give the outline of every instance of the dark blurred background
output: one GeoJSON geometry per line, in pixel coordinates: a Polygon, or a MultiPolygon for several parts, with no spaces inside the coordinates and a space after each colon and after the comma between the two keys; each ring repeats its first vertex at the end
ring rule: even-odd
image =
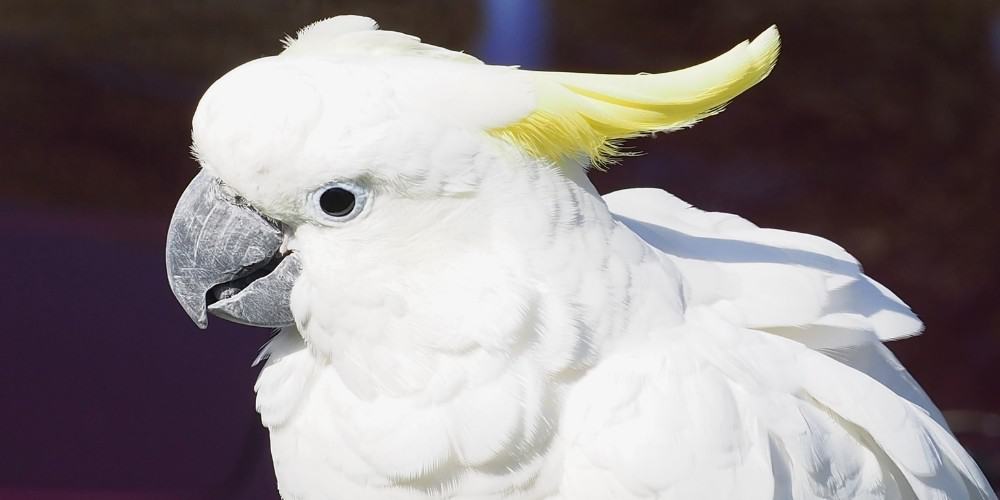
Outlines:
{"type": "Polygon", "coordinates": [[[762,225],[817,234],[841,243],[865,264],[866,271],[902,296],[926,321],[927,334],[891,346],[936,401],[996,486],[1000,484],[1000,308],[996,308],[1000,233],[997,222],[1000,169],[1000,4],[994,0],[847,0],[829,1],[745,0],[584,2],[579,0],[389,1],[71,1],[1,0],[0,7],[0,315],[5,325],[0,351],[0,498],[14,500],[277,499],[265,434],[253,409],[253,356],[269,333],[213,320],[210,332],[198,331],[171,297],[164,275],[162,248],[172,206],[197,169],[188,152],[190,119],[201,93],[218,77],[244,61],[278,52],[280,38],[317,19],[345,13],[368,14],[388,29],[416,34],[428,42],[470,52],[490,62],[553,70],[630,73],[676,69],[711,58],[775,22],[783,34],[783,51],[775,72],[762,84],[736,100],[726,112],[689,130],[634,143],[646,154],[591,178],[602,192],[633,186],[662,186],[701,208],[738,213],[762,225]]]}

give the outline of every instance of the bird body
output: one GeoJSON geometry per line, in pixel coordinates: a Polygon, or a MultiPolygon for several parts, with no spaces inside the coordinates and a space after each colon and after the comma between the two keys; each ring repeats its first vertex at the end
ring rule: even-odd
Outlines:
{"type": "Polygon", "coordinates": [[[195,320],[204,325],[205,310],[245,323],[282,328],[260,355],[265,362],[256,386],[258,411],[269,430],[279,491],[285,500],[370,499],[686,499],[745,498],[996,499],[979,470],[952,435],[936,407],[881,342],[918,334],[923,326],[900,299],[863,273],[849,253],[819,237],[758,227],[735,215],[701,212],[660,189],[631,189],[600,196],[586,177],[587,163],[605,167],[620,151],[617,142],[644,133],[681,129],[712,113],[769,74],[778,50],[774,28],[710,62],[678,72],[653,75],[595,75],[535,72],[492,66],[398,33],[379,31],[371,19],[343,15],[308,27],[280,55],[247,63],[221,79],[205,94],[193,121],[194,150],[204,169],[194,183],[204,206],[182,198],[171,230],[168,264],[175,293],[195,320]],[[242,210],[258,226],[281,237],[240,243],[247,257],[215,278],[188,274],[179,256],[203,248],[231,252],[231,242],[211,243],[211,214],[242,210]],[[278,269],[210,305],[204,302],[220,282],[278,269]]]}

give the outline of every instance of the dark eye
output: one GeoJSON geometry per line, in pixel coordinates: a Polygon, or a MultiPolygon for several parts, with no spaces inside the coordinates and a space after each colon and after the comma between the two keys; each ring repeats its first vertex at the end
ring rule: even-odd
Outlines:
{"type": "Polygon", "coordinates": [[[309,197],[312,212],[317,220],[322,223],[340,223],[353,219],[364,209],[368,195],[367,191],[363,185],[346,180],[329,182],[312,193],[309,197]]]}
{"type": "Polygon", "coordinates": [[[328,215],[334,217],[344,217],[350,214],[354,209],[356,205],[356,197],[354,193],[342,187],[332,187],[325,190],[321,195],[319,201],[321,209],[328,215]]]}

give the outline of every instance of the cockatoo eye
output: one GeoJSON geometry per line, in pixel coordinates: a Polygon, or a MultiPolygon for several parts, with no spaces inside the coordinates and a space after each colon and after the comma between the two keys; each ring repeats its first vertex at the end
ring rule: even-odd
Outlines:
{"type": "Polygon", "coordinates": [[[344,222],[352,219],[361,213],[365,206],[368,196],[367,190],[363,186],[347,181],[334,181],[323,186],[310,196],[310,203],[312,210],[316,212],[321,222],[344,222]]]}
{"type": "Polygon", "coordinates": [[[322,210],[328,215],[335,217],[344,217],[350,214],[355,208],[356,200],[355,194],[346,189],[339,187],[335,187],[326,190],[320,197],[320,205],[322,210]]]}

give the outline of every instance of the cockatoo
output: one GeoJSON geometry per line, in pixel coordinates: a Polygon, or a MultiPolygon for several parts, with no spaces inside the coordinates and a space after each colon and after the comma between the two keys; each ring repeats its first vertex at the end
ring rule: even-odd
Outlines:
{"type": "Polygon", "coordinates": [[[483,64],[472,56],[423,43],[413,36],[382,30],[369,18],[342,15],[307,26],[276,56],[257,59],[232,70],[208,88],[193,118],[193,150],[202,168],[179,200],[168,234],[167,269],[172,290],[195,323],[205,328],[208,313],[244,324],[280,329],[261,353],[266,362],[255,385],[257,410],[268,430],[280,494],[285,500],[536,499],[996,499],[983,474],[950,432],[942,415],[882,342],[918,334],[923,326],[899,298],[868,276],[845,250],[820,237],[759,227],[735,215],[701,211],[660,189],[629,189],[600,196],[588,179],[587,169],[614,161],[621,140],[691,126],[767,76],[778,57],[779,35],[774,27],[704,64],[663,74],[611,75],[531,71],[483,64]]]}

